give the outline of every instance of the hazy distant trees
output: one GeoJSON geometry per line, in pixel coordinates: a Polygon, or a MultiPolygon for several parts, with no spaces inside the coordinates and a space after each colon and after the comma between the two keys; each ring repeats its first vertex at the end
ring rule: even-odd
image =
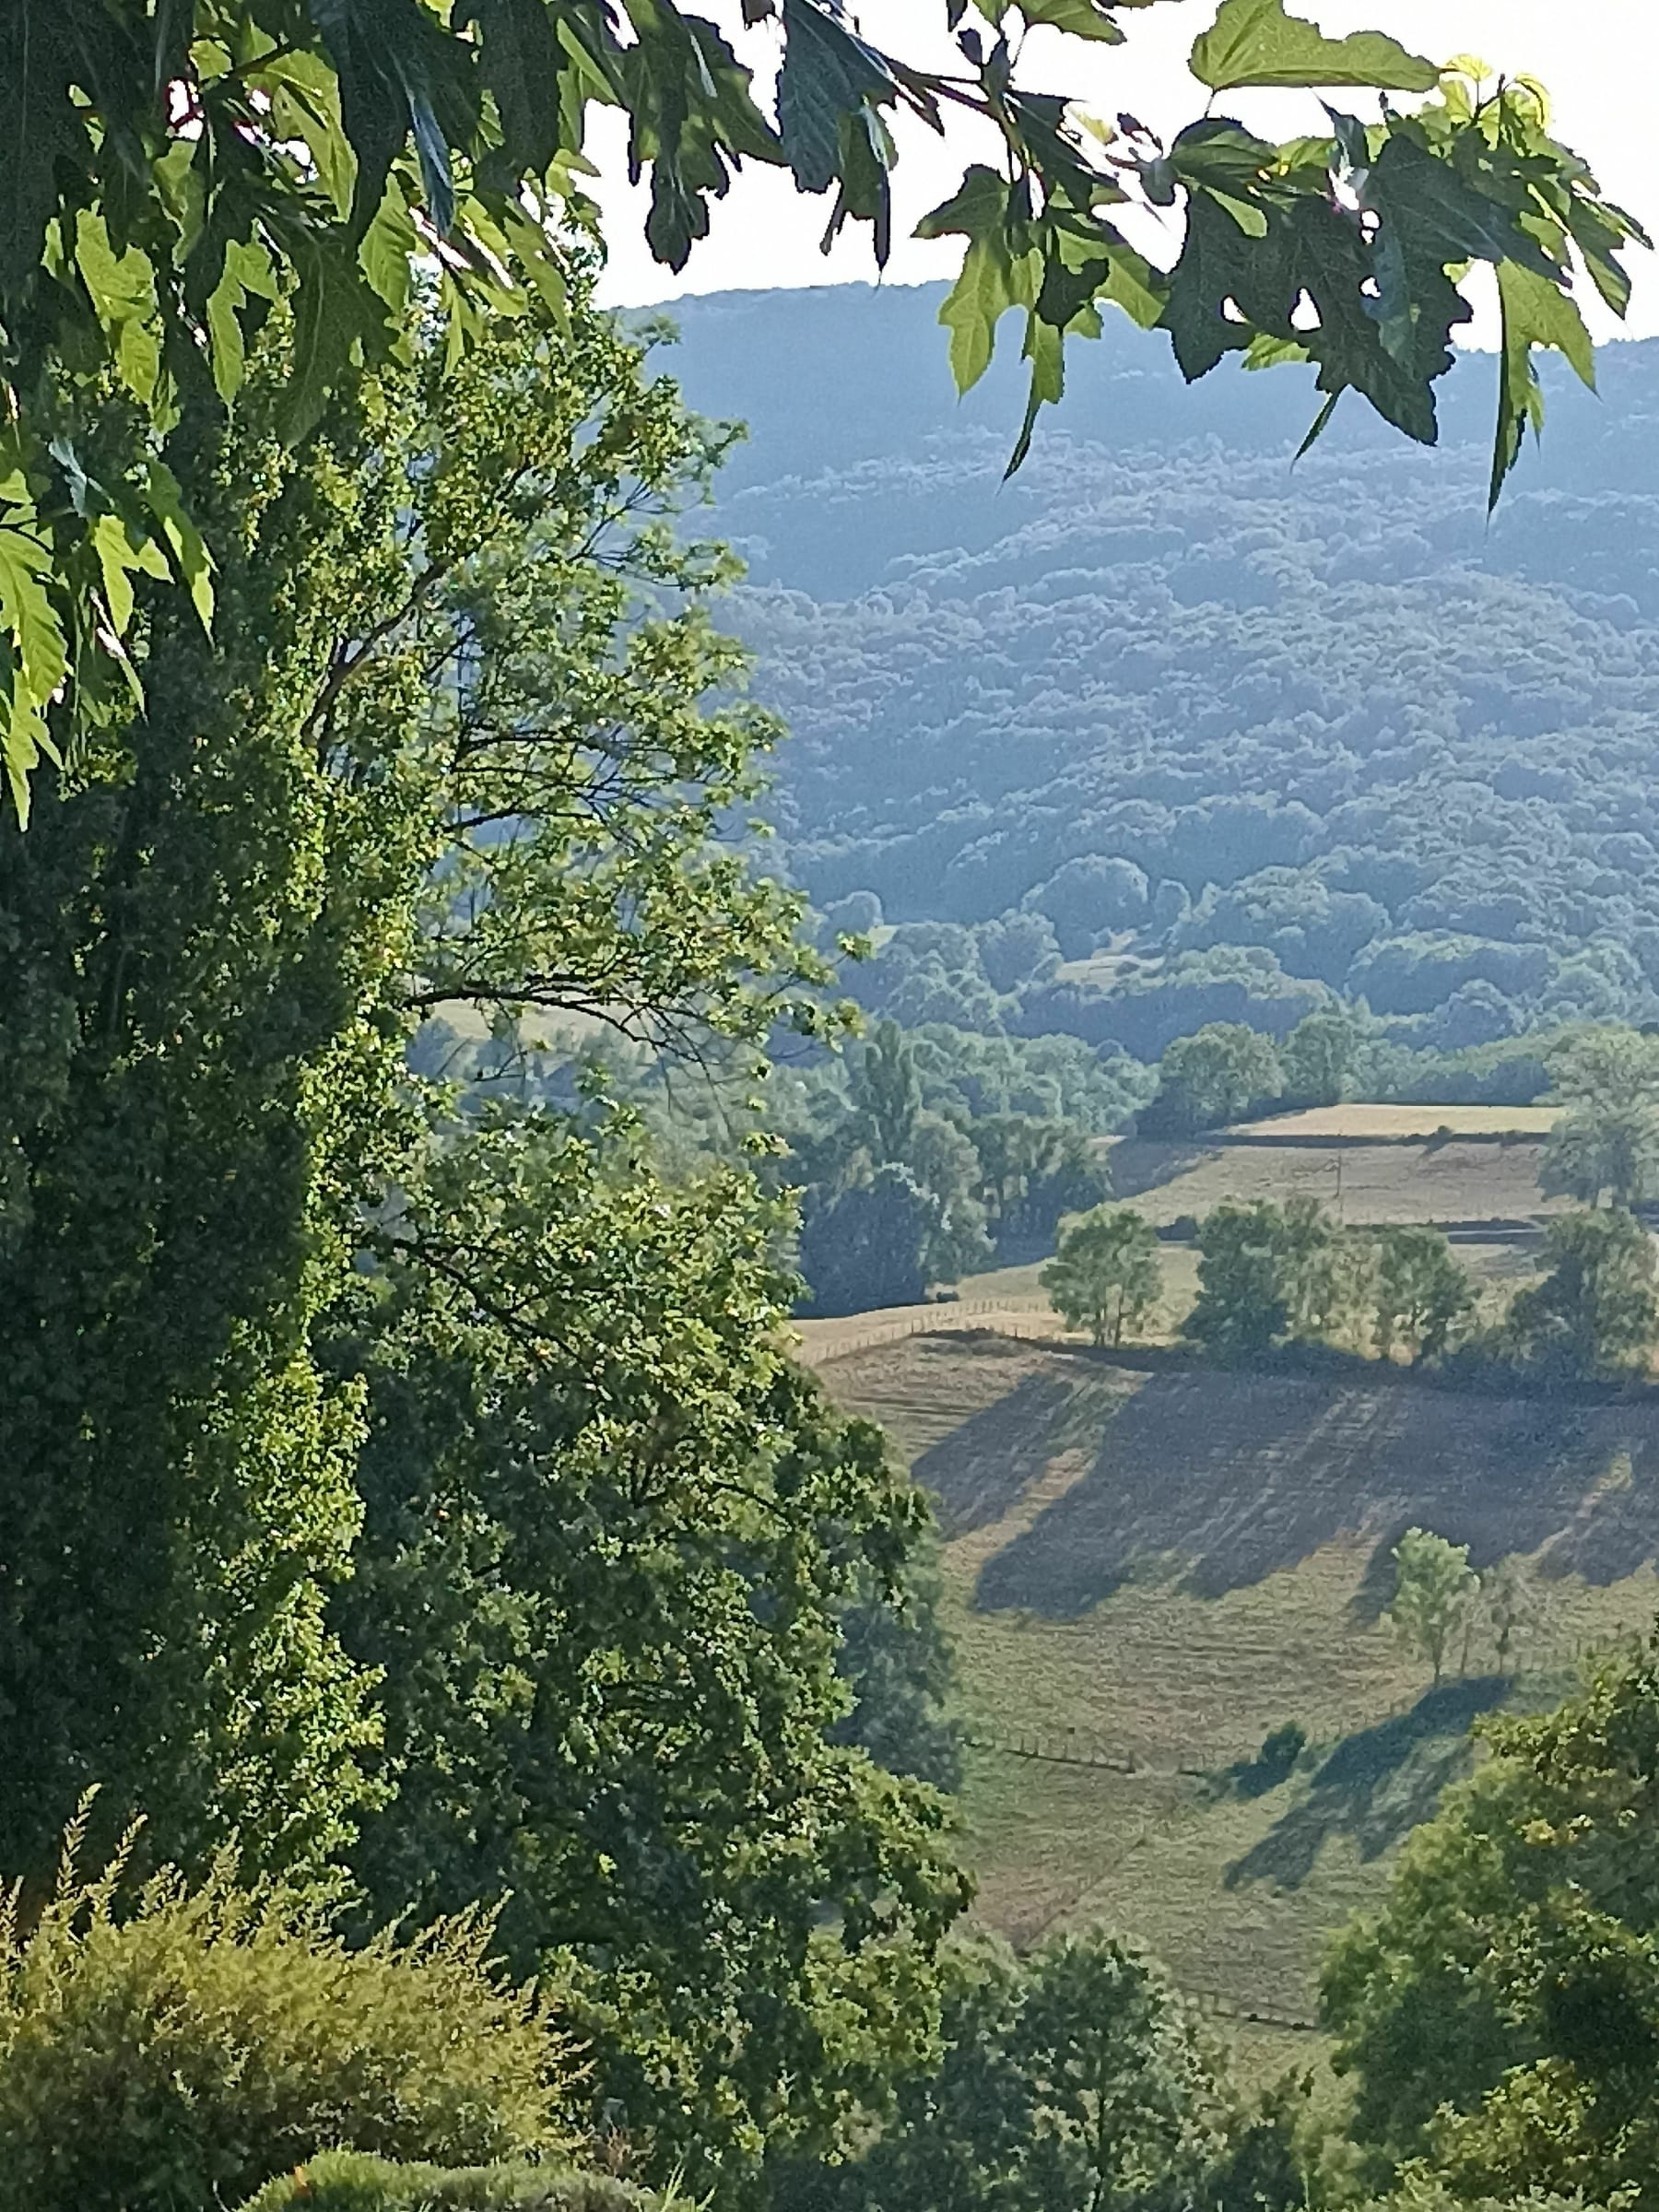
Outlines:
{"type": "Polygon", "coordinates": [[[1539,1172],[1539,1186],[1546,1195],[1564,1194],[1595,1207],[1605,1199],[1615,1207],[1627,1208],[1659,1198],[1659,1107],[1639,1096],[1622,1100],[1582,1104],[1561,1117],[1550,1132],[1539,1172]]]}
{"type": "Polygon", "coordinates": [[[1628,1209],[1659,1197],[1659,1039],[1625,1027],[1608,1025],[1572,1034],[1550,1054],[1551,1098],[1566,1108],[1548,1138],[1538,1181],[1547,1194],[1567,1194],[1592,1207],[1603,1203],[1628,1209]]]}
{"type": "Polygon", "coordinates": [[[1284,1105],[1320,1107],[1334,1105],[1351,1094],[1359,1061],[1360,1035],[1352,1018],[1339,1011],[1319,1011],[1304,1017],[1277,1048],[1284,1105]]]}
{"type": "Polygon", "coordinates": [[[1198,1227],[1199,1291],[1185,1325],[1187,1335],[1217,1358],[1232,1360],[1266,1351],[1290,1336],[1298,1313],[1306,1313],[1316,1300],[1304,1277],[1325,1261],[1335,1231],[1314,1200],[1294,1200],[1283,1207],[1267,1201],[1223,1202],[1198,1227]]]}
{"type": "Polygon", "coordinates": [[[1063,1216],[1087,1207],[1104,1198],[1110,1186],[1107,1163],[1100,1147],[1073,1124],[1027,1115],[1001,1113],[971,1122],[967,1134],[977,1160],[979,1194],[998,1251],[1052,1238],[1063,1216]]]}
{"type": "Polygon", "coordinates": [[[1088,1330],[1095,1346],[1121,1344],[1126,1328],[1138,1327],[1158,1300],[1161,1282],[1157,1235],[1148,1221],[1128,1208],[1101,1206],[1074,1221],[1062,1235],[1056,1258],[1043,1270],[1041,1283],[1069,1328],[1088,1330]]]}

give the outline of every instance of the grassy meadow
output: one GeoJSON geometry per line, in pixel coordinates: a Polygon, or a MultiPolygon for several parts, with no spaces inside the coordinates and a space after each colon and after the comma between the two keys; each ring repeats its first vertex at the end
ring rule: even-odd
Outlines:
{"type": "Polygon", "coordinates": [[[823,1376],[841,1404],[880,1419],[939,1510],[948,1616],[973,1739],[964,1807],[982,1917],[1022,1944],[1073,1922],[1109,1921],[1147,1940],[1187,1987],[1279,2024],[1311,2018],[1318,1954],[1328,1931],[1375,1895],[1390,1852],[1469,1762],[1468,1723],[1492,1703],[1558,1696],[1571,1678],[1576,1647],[1645,1623],[1659,1602],[1659,1405],[1571,1406],[1458,1394],[1391,1379],[1219,1374],[1164,1359],[1129,1364],[1077,1346],[964,1331],[911,1336],[825,1359],[823,1376]],[[1393,1542],[1414,1522],[1469,1545],[1477,1567],[1514,1551],[1535,1561],[1543,1618],[1518,1647],[1520,1680],[1500,1680],[1489,1644],[1477,1638],[1438,1693],[1382,1623],[1393,1542]],[[1305,1727],[1311,1747],[1288,1782],[1258,1791],[1248,1766],[1265,1733],[1288,1720],[1305,1727]]]}

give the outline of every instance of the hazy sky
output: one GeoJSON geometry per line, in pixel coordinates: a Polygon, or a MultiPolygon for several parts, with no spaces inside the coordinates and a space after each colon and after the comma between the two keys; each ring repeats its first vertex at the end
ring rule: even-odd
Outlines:
{"type": "MultiPolygon", "coordinates": [[[[1653,0],[1293,0],[1294,12],[1312,16],[1330,33],[1380,27],[1436,61],[1472,53],[1496,67],[1542,77],[1554,97],[1556,133],[1594,162],[1602,186],[1659,237],[1659,8],[1653,0]]],[[[600,114],[590,150],[600,165],[610,260],[603,295],[613,303],[642,304],[699,291],[870,280],[877,275],[865,231],[846,234],[827,259],[817,249],[831,201],[802,198],[779,171],[748,165],[713,213],[712,229],[679,276],[652,262],[641,235],[645,194],[626,185],[621,118],[600,114]]],[[[1213,15],[1213,0],[1166,0],[1164,5],[1125,15],[1130,41],[1121,49],[1088,48],[1041,30],[1031,34],[1018,76],[1031,88],[1065,93],[1108,115],[1126,108],[1166,135],[1200,112],[1206,96],[1183,66],[1193,38],[1213,15]]],[[[911,284],[954,274],[961,241],[918,241],[905,235],[920,215],[948,193],[967,161],[988,151],[964,128],[943,144],[922,125],[900,126],[894,247],[886,280],[911,284]]],[[[871,36],[921,58],[943,18],[939,0],[864,0],[861,17],[871,36]]],[[[1320,112],[1306,95],[1233,95],[1228,104],[1271,135],[1319,127],[1320,112]]],[[[1641,336],[1659,332],[1659,255],[1633,252],[1635,294],[1626,331],[1641,336]]],[[[738,38],[759,78],[776,65],[776,36],[770,26],[738,38]]],[[[1586,311],[1599,337],[1618,328],[1593,300],[1586,311]]],[[[721,0],[701,2],[724,24],[737,12],[721,0]]]]}

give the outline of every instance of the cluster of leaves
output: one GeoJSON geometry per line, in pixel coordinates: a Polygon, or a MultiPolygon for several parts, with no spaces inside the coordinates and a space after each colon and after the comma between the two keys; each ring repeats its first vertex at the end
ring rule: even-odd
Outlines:
{"type": "MultiPolygon", "coordinates": [[[[1214,95],[1285,85],[1436,94],[1419,112],[1371,125],[1333,111],[1331,136],[1277,148],[1211,115],[1164,148],[1130,120],[1090,131],[1061,96],[1020,86],[1009,10],[947,5],[958,61],[941,72],[876,47],[828,0],[749,0],[746,20],[782,28],[774,118],[754,99],[749,71],[711,23],[664,0],[633,0],[624,13],[588,1],[194,0],[185,7],[73,0],[45,22],[14,10],[0,49],[12,165],[0,279],[0,339],[9,423],[0,477],[0,629],[7,641],[4,752],[19,807],[39,754],[116,707],[136,673],[124,643],[135,573],[174,576],[210,608],[209,559],[158,447],[193,394],[231,403],[272,302],[291,299],[296,333],[283,426],[303,433],[335,391],[397,351],[416,262],[436,263],[453,348],[536,299],[559,303],[570,266],[548,219],[558,211],[594,219],[580,188],[589,105],[627,112],[629,173],[652,175],[646,237],[658,259],[679,268],[743,159],[785,165],[803,193],[837,192],[826,237],[860,221],[887,256],[896,113],[942,130],[947,112],[965,110],[995,130],[1006,169],[975,166],[920,230],[967,237],[963,271],[946,310],[959,384],[983,371],[1002,312],[1023,308],[1032,389],[1014,460],[1023,457],[1039,406],[1060,395],[1065,335],[1097,331],[1102,302],[1168,331],[1189,378],[1237,349],[1316,362],[1326,408],[1351,387],[1414,438],[1434,438],[1433,381],[1450,366],[1449,333],[1467,314],[1451,273],[1477,259],[1498,269],[1506,328],[1494,488],[1540,405],[1531,350],[1554,345],[1588,373],[1588,347],[1570,289],[1572,249],[1618,310],[1627,286],[1616,255],[1636,226],[1598,196],[1586,167],[1547,135],[1541,97],[1524,84],[1482,92],[1377,32],[1328,41],[1275,0],[1227,0],[1192,51],[1193,74],[1214,95]],[[1170,205],[1186,198],[1186,241],[1167,277],[1130,247],[1114,217],[1128,200],[1170,205]],[[79,401],[106,378],[131,399],[124,433],[92,468],[76,442],[79,401]]],[[[1125,0],[1031,0],[1018,19],[1117,43],[1125,0]]]]}

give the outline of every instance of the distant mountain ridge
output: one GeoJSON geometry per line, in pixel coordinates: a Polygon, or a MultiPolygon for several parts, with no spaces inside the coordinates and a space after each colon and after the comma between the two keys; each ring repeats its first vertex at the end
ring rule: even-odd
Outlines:
{"type": "MultiPolygon", "coordinates": [[[[1483,504],[1495,363],[1470,356],[1443,384],[1444,443],[1423,452],[1347,401],[1325,441],[1289,466],[1314,405],[1306,372],[1224,371],[1188,392],[1160,340],[1121,326],[1077,352],[1070,390],[1012,484],[1001,480],[1020,404],[1017,359],[1006,360],[959,406],[950,389],[935,288],[718,295],[677,305],[683,340],[661,358],[698,407],[751,426],[721,485],[715,521],[752,565],[731,613],[761,660],[758,691],[790,719],[776,804],[792,864],[819,903],[873,890],[890,922],[979,926],[1020,905],[1050,915],[1073,957],[1131,933],[1135,1006],[1117,979],[1033,973],[973,1024],[1063,1029],[1145,1051],[1167,1027],[1145,997],[1221,961],[1276,1027],[1312,989],[1361,994],[1418,1041],[1477,1042],[1572,1012],[1659,1013],[1659,341],[1604,348],[1599,399],[1552,375],[1550,419],[1489,527],[1483,504]],[[1105,859],[1145,877],[1143,906],[1120,869],[1093,915],[1084,877],[1105,859]]],[[[921,962],[946,978],[971,946],[897,944],[865,983],[888,997],[921,962]]]]}

